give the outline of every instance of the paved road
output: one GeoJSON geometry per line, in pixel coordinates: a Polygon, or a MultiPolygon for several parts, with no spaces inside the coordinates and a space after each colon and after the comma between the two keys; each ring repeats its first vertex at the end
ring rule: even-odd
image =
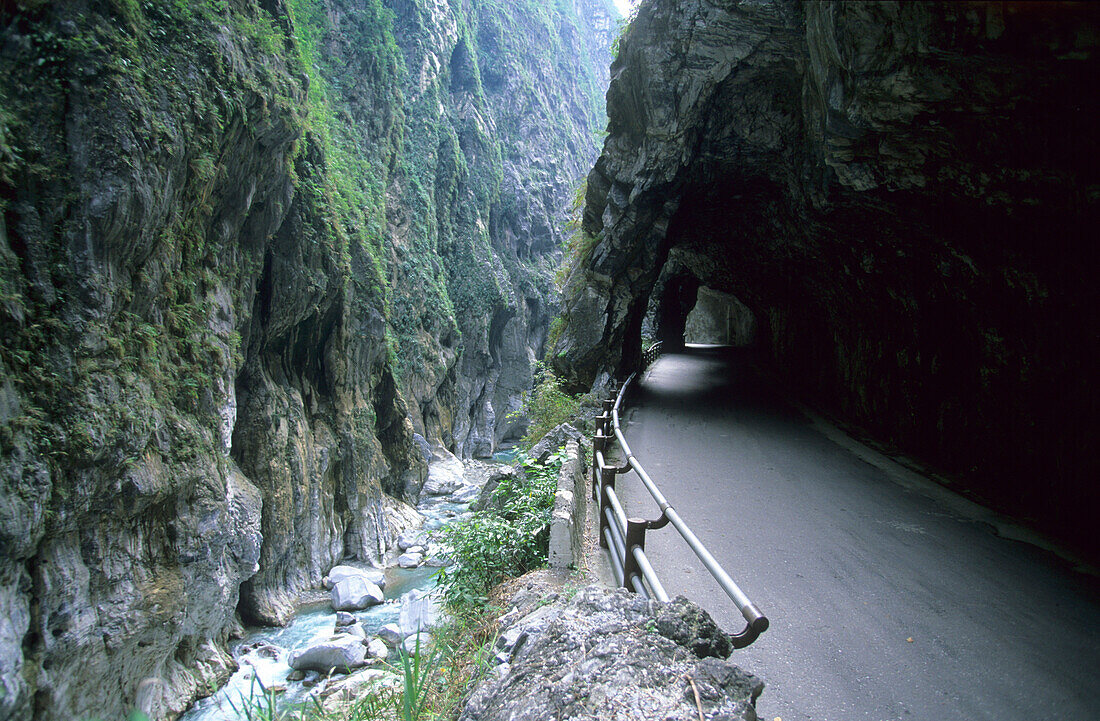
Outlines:
{"type": "MultiPolygon", "coordinates": [[[[691,350],[662,357],[649,371],[624,430],[633,450],[672,504],[771,621],[771,629],[732,659],[767,682],[757,707],[761,719],[829,721],[908,719],[965,719],[1091,721],[1100,720],[1100,593],[1095,582],[1033,545],[1002,538],[986,520],[995,517],[911,474],[865,462],[866,449],[834,443],[803,415],[785,405],[741,356],[728,349],[691,350]]],[[[687,591],[730,630],[744,625],[728,600],[682,542],[671,527],[652,534],[647,549],[671,595],[687,591]]],[[[632,473],[618,482],[629,515],[656,516],[654,507],[632,473]]]]}

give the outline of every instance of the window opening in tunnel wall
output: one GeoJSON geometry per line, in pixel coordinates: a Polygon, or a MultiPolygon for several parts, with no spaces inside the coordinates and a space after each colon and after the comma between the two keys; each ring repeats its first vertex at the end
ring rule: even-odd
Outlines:
{"type": "Polygon", "coordinates": [[[695,304],[687,316],[683,333],[684,343],[728,345],[739,347],[745,347],[753,344],[756,334],[756,320],[751,310],[735,296],[700,285],[697,292],[695,304]]]}

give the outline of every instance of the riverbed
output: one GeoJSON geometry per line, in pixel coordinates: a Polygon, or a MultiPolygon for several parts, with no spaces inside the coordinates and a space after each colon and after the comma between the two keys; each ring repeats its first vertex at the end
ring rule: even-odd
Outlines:
{"type": "MultiPolygon", "coordinates": [[[[292,671],[288,664],[289,653],[333,635],[337,615],[328,600],[302,605],[287,626],[249,628],[242,639],[233,642],[229,648],[240,667],[226,684],[213,695],[199,701],[181,717],[181,721],[236,721],[244,717],[240,710],[261,698],[264,689],[286,689],[278,694],[279,707],[305,701],[310,693],[319,690],[317,686],[309,687],[302,683],[287,680],[292,671]]],[[[428,590],[435,587],[438,568],[422,567],[414,569],[392,567],[386,570],[385,603],[354,613],[369,637],[377,634],[383,625],[398,622],[402,596],[413,589],[428,590]]]]}
{"type": "MultiPolygon", "coordinates": [[[[323,690],[324,679],[314,685],[288,679],[293,671],[288,664],[291,653],[333,635],[337,616],[329,600],[325,599],[302,605],[287,626],[247,628],[243,638],[231,642],[230,650],[239,667],[226,684],[211,696],[198,701],[180,717],[180,721],[236,721],[248,716],[242,710],[254,706],[264,697],[264,689],[278,689],[277,706],[282,708],[306,701],[310,695],[323,690]]],[[[394,565],[386,568],[385,602],[354,614],[369,638],[375,636],[384,625],[398,622],[403,596],[413,590],[427,591],[435,587],[440,568],[425,566],[409,569],[394,565]]],[[[422,530],[431,532],[451,523],[460,522],[470,515],[469,502],[456,502],[448,496],[424,496],[416,508],[424,518],[422,530]]],[[[509,457],[492,460],[507,463],[509,457]]]]}

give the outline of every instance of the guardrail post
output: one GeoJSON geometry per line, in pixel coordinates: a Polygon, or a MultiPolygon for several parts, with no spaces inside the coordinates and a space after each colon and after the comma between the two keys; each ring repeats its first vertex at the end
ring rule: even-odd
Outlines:
{"type": "Polygon", "coordinates": [[[606,399],[602,399],[602,413],[601,418],[610,419],[611,415],[614,405],[614,398],[610,398],[606,399]]]}
{"type": "Polygon", "coordinates": [[[608,548],[608,544],[605,537],[604,532],[609,523],[607,511],[612,508],[606,489],[609,487],[614,488],[616,475],[614,467],[600,466],[599,471],[600,494],[599,495],[599,541],[601,548],[608,548]]]}
{"type": "Polygon", "coordinates": [[[625,536],[625,557],[623,567],[623,587],[632,592],[636,591],[632,584],[633,577],[641,577],[641,572],[633,553],[635,546],[645,550],[645,534],[648,523],[645,519],[628,518],[625,536]]]}
{"type": "Polygon", "coordinates": [[[593,500],[598,500],[600,496],[600,489],[599,485],[600,477],[599,471],[600,467],[600,458],[607,452],[607,442],[609,437],[605,435],[602,427],[602,423],[598,422],[596,435],[593,437],[592,456],[592,470],[591,474],[592,484],[592,496],[593,500]]]}

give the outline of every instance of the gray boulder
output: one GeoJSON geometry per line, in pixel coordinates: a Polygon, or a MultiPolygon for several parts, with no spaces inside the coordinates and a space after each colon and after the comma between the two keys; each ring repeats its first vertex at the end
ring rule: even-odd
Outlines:
{"type": "Polygon", "coordinates": [[[503,466],[490,474],[477,499],[470,506],[470,511],[493,510],[499,510],[501,506],[500,502],[493,498],[493,493],[503,480],[514,481],[521,472],[517,466],[503,466]]]}
{"type": "Polygon", "coordinates": [[[341,611],[361,610],[381,603],[385,600],[383,592],[378,586],[358,576],[353,576],[336,583],[331,592],[332,603],[334,610],[341,611]]]}
{"type": "Polygon", "coordinates": [[[378,633],[378,638],[391,647],[395,647],[403,640],[404,636],[399,625],[392,623],[383,626],[378,633]]]}
{"type": "Polygon", "coordinates": [[[403,568],[416,568],[420,566],[423,560],[423,554],[419,552],[408,552],[401,555],[398,559],[398,565],[403,568]]]}
{"type": "Polygon", "coordinates": [[[523,612],[521,603],[502,619],[503,627],[496,654],[497,672],[476,686],[459,717],[460,721],[540,721],[602,718],[635,719],[698,719],[695,697],[697,688],[703,717],[731,721],[756,721],[755,701],[763,689],[763,682],[729,662],[712,656],[700,658],[696,651],[714,651],[712,622],[704,611],[682,597],[668,605],[650,601],[620,589],[611,590],[590,586],[573,598],[523,612]]]}
{"type": "Polygon", "coordinates": [[[354,636],[364,642],[367,640],[367,635],[365,630],[360,623],[357,622],[348,626],[338,626],[335,631],[335,635],[339,635],[344,634],[354,636]]]}
{"type": "Polygon", "coordinates": [[[422,489],[422,494],[433,496],[446,496],[451,494],[465,483],[465,472],[462,462],[445,449],[438,447],[434,451],[432,460],[429,466],[428,478],[422,489]]]}
{"type": "Polygon", "coordinates": [[[324,674],[333,669],[344,673],[363,666],[366,658],[367,648],[359,637],[348,634],[339,634],[307,647],[293,652],[289,655],[288,663],[292,669],[300,671],[316,671],[324,674]]]}
{"type": "Polygon", "coordinates": [[[475,500],[481,495],[481,488],[475,485],[464,485],[453,492],[447,499],[455,503],[467,503],[475,500]]]}
{"type": "Polygon", "coordinates": [[[337,611],[335,624],[336,628],[354,625],[357,621],[356,617],[352,614],[344,611],[337,611]]]}
{"type": "Polygon", "coordinates": [[[661,635],[689,649],[699,657],[711,656],[726,659],[734,649],[728,634],[723,632],[705,611],[681,595],[660,608],[657,615],[656,628],[661,635]]]}
{"type": "Polygon", "coordinates": [[[372,658],[387,658],[390,652],[390,647],[380,638],[377,637],[370,639],[367,645],[368,656],[372,658]]]}
{"type": "Polygon", "coordinates": [[[427,532],[417,529],[410,529],[401,533],[397,540],[397,547],[402,551],[406,551],[410,548],[418,546],[427,546],[430,541],[427,532]]]}
{"type": "Polygon", "coordinates": [[[360,578],[379,587],[380,589],[384,589],[386,584],[384,571],[372,568],[364,569],[344,565],[340,565],[331,569],[329,573],[326,577],[324,583],[326,589],[331,589],[338,583],[343,580],[354,577],[360,578]]]}
{"type": "Polygon", "coordinates": [[[399,621],[402,637],[407,637],[418,632],[427,630],[438,624],[442,617],[442,609],[437,596],[431,593],[418,590],[414,590],[405,594],[402,599],[399,621]]]}
{"type": "Polygon", "coordinates": [[[570,440],[575,440],[583,447],[586,440],[584,434],[568,423],[563,423],[550,430],[542,439],[531,448],[529,456],[542,464],[553,454],[563,447],[570,440]]]}
{"type": "Polygon", "coordinates": [[[433,641],[431,634],[424,632],[411,635],[404,640],[402,647],[406,654],[412,656],[427,653],[431,646],[433,641]]]}

